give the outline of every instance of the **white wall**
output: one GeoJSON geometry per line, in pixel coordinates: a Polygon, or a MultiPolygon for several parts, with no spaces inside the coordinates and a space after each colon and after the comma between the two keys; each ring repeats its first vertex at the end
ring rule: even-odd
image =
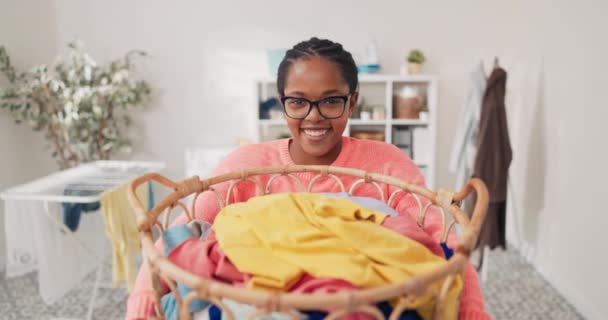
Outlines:
{"type": "MultiPolygon", "coordinates": [[[[12,63],[20,70],[36,65],[53,61],[55,49],[53,3],[30,0],[2,0],[0,4],[0,44],[6,47],[12,59],[12,63]]],[[[35,133],[24,125],[15,125],[9,114],[6,110],[0,110],[0,190],[25,182],[32,178],[49,172],[56,168],[52,160],[45,160],[50,158],[50,152],[44,152],[44,138],[42,134],[35,133]]],[[[3,262],[5,247],[3,204],[0,208],[0,270],[4,268],[3,262]]],[[[4,77],[0,75],[0,86],[6,83],[4,77]]]]}
{"type": "MultiPolygon", "coordinates": [[[[529,112],[524,108],[512,111],[517,114],[512,118],[522,131],[516,141],[514,164],[511,174],[515,187],[508,224],[509,230],[508,237],[550,282],[573,303],[587,319],[605,319],[608,309],[603,291],[608,285],[604,275],[608,267],[605,239],[608,222],[605,207],[608,154],[608,147],[605,121],[608,117],[608,91],[605,87],[604,75],[608,72],[608,43],[603,32],[608,28],[604,15],[608,10],[608,4],[604,1],[569,2],[565,1],[544,1],[519,6],[509,41],[511,45],[533,52],[539,49],[543,52],[541,85],[538,94],[537,112],[529,112]]],[[[529,70],[539,65],[528,63],[529,70]]]]}
{"type": "MultiPolygon", "coordinates": [[[[182,178],[183,172],[183,152],[186,145],[231,143],[240,137],[251,137],[255,132],[252,120],[256,114],[252,77],[267,72],[265,48],[287,47],[315,35],[331,38],[342,43],[351,51],[360,51],[372,35],[378,42],[384,73],[397,73],[407,51],[413,47],[420,47],[429,55],[428,72],[438,74],[440,79],[439,156],[438,168],[446,168],[454,122],[461,107],[468,73],[478,57],[485,57],[489,62],[498,50],[506,25],[508,8],[506,4],[490,4],[484,1],[475,1],[466,6],[461,3],[389,1],[383,3],[315,0],[302,5],[295,1],[292,6],[285,1],[265,1],[263,7],[257,1],[186,1],[182,2],[116,1],[57,1],[57,39],[59,45],[76,37],[82,38],[97,59],[106,60],[134,48],[146,49],[152,56],[145,64],[145,75],[157,89],[156,103],[139,117],[143,132],[141,152],[168,162],[170,176],[182,178]]],[[[445,170],[439,170],[437,185],[452,186],[454,178],[445,170]]]]}

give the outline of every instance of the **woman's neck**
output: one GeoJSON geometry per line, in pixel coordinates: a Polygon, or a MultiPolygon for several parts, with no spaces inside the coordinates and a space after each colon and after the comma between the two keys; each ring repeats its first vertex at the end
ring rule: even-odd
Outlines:
{"type": "Polygon", "coordinates": [[[342,142],[338,143],[333,149],[326,154],[320,157],[311,155],[305,152],[299,144],[293,140],[290,140],[288,149],[291,157],[293,161],[296,165],[329,165],[333,163],[338,157],[340,153],[342,146],[342,142]]]}

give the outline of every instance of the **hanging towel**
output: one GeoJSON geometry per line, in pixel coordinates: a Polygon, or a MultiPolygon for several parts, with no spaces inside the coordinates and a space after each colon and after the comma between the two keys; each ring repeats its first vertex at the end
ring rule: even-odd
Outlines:
{"type": "Polygon", "coordinates": [[[455,133],[449,166],[449,170],[457,175],[455,189],[459,191],[472,176],[477,152],[477,140],[479,129],[479,123],[481,115],[481,106],[484,92],[486,85],[486,81],[482,63],[480,62],[471,73],[468,93],[465,102],[461,120],[455,133]]]}
{"type": "MultiPolygon", "coordinates": [[[[111,191],[105,192],[101,195],[101,210],[102,210],[106,233],[112,245],[113,265],[113,283],[116,288],[126,281],[127,287],[130,292],[134,284],[137,272],[137,268],[134,261],[135,255],[140,252],[140,245],[137,225],[134,212],[127,198],[128,183],[111,191]]],[[[137,191],[138,198],[145,204],[149,199],[149,187],[146,185],[141,185],[137,191]]]]}
{"type": "Polygon", "coordinates": [[[479,241],[479,246],[499,247],[506,248],[506,201],[508,172],[512,157],[512,151],[510,143],[505,106],[505,96],[507,77],[506,71],[501,68],[495,68],[489,78],[483,100],[480,124],[478,146],[474,169],[474,176],[484,181],[488,187],[490,201],[485,220],[480,232],[479,241]]]}

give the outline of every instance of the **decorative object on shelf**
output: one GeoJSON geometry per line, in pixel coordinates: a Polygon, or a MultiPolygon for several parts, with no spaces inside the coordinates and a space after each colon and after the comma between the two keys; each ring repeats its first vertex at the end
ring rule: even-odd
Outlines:
{"type": "Polygon", "coordinates": [[[361,107],[359,116],[362,121],[368,121],[372,118],[371,117],[372,112],[370,107],[366,105],[365,105],[361,107]]]}
{"type": "Polygon", "coordinates": [[[411,75],[416,75],[421,73],[423,65],[426,60],[425,56],[422,51],[418,49],[414,49],[409,52],[407,59],[408,63],[408,73],[411,75]]]}
{"type": "Polygon", "coordinates": [[[273,108],[269,110],[269,115],[271,120],[279,120],[284,119],[284,111],[278,108],[273,108]]]}
{"type": "Polygon", "coordinates": [[[287,49],[280,48],[278,49],[271,49],[267,50],[267,55],[270,75],[275,76],[276,76],[278,72],[278,68],[285,55],[287,51],[287,49]]]}
{"type": "Polygon", "coordinates": [[[375,74],[379,72],[380,70],[380,65],[378,64],[368,64],[364,65],[358,65],[357,68],[359,73],[364,74],[375,74]]]}
{"type": "Polygon", "coordinates": [[[19,72],[12,66],[6,50],[0,46],[0,71],[8,79],[8,85],[0,89],[0,107],[9,110],[17,123],[24,123],[30,126],[36,131],[44,131],[53,151],[52,156],[56,158],[61,169],[73,167],[81,163],[97,160],[108,160],[117,152],[129,153],[131,149],[130,141],[125,134],[125,130],[132,122],[126,111],[132,108],[143,106],[151,94],[148,83],[135,77],[134,67],[135,57],[146,56],[144,51],[130,51],[125,56],[106,65],[99,65],[83,50],[83,45],[78,42],[68,44],[69,54],[67,58],[59,58],[53,66],[41,65],[25,72],[19,72]]]}
{"type": "Polygon", "coordinates": [[[355,138],[362,139],[372,140],[381,141],[385,141],[385,134],[384,132],[372,131],[356,131],[351,133],[351,136],[355,138]]]}
{"type": "Polygon", "coordinates": [[[400,91],[393,96],[393,113],[395,119],[419,119],[420,112],[422,109],[423,99],[420,95],[415,87],[411,86],[404,86],[400,91]]]}
{"type": "Polygon", "coordinates": [[[385,110],[384,106],[381,105],[371,106],[372,110],[372,114],[371,119],[374,120],[384,120],[386,116],[385,114],[385,110]]]}
{"type": "Polygon", "coordinates": [[[259,110],[260,114],[260,119],[283,119],[283,113],[282,108],[279,101],[276,97],[272,97],[264,101],[260,102],[259,110]]]}
{"type": "Polygon", "coordinates": [[[362,74],[375,74],[379,72],[381,67],[378,58],[376,45],[374,41],[370,41],[365,47],[365,51],[357,65],[358,72],[362,74]]]}
{"type": "Polygon", "coordinates": [[[394,144],[399,146],[403,146],[407,145],[408,146],[412,144],[412,129],[409,127],[397,127],[393,129],[393,142],[394,144]]]}

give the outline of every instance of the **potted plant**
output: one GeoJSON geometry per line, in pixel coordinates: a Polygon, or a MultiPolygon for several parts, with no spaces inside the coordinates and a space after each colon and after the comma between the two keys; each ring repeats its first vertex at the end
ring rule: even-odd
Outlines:
{"type": "Polygon", "coordinates": [[[407,59],[408,63],[408,73],[413,75],[420,74],[422,70],[422,67],[426,59],[423,53],[423,52],[418,49],[414,49],[409,52],[407,59]]]}
{"type": "Polygon", "coordinates": [[[146,55],[140,51],[131,51],[121,58],[106,65],[98,65],[83,49],[82,44],[70,42],[68,58],[59,59],[52,67],[42,65],[25,72],[18,72],[11,64],[9,56],[4,47],[0,46],[0,71],[8,81],[8,85],[0,88],[0,107],[10,112],[16,123],[23,123],[44,134],[52,149],[52,157],[56,158],[61,169],[72,167],[84,162],[99,160],[106,160],[119,151],[130,152],[131,148],[130,141],[125,135],[125,129],[132,122],[127,113],[130,108],[142,106],[150,94],[150,86],[144,81],[136,79],[134,72],[134,57],[146,55]]]}

